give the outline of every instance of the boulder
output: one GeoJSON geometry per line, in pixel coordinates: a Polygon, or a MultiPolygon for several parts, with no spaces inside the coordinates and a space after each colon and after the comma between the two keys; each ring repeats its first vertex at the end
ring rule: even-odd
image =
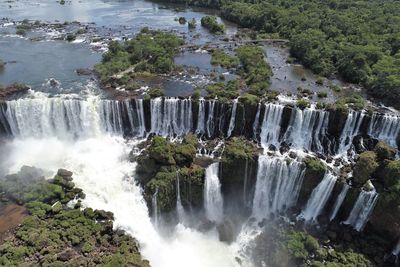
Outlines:
{"type": "Polygon", "coordinates": [[[67,178],[72,177],[73,173],[72,172],[65,169],[60,169],[57,171],[57,175],[60,176],[64,177],[62,178],[67,178]]]}

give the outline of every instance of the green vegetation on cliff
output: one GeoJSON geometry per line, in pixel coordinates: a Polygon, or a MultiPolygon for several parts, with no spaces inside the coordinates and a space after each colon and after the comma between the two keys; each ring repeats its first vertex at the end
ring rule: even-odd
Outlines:
{"type": "Polygon", "coordinates": [[[73,209],[64,204],[74,199],[84,197],[81,190],[75,187],[71,180],[72,173],[61,169],[53,180],[47,180],[39,176],[38,170],[28,167],[23,167],[20,173],[8,176],[0,184],[0,188],[5,194],[8,199],[24,204],[29,214],[15,230],[5,238],[4,242],[0,246],[0,265],[5,266],[127,266],[149,267],[149,263],[141,258],[136,241],[122,232],[113,231],[113,214],[101,210],[81,209],[79,200],[73,209]],[[22,188],[20,192],[15,188],[22,188]]]}
{"type": "Polygon", "coordinates": [[[353,173],[353,178],[355,183],[360,186],[364,185],[371,177],[371,176],[379,166],[376,155],[373,151],[367,151],[362,153],[361,153],[354,168],[353,173]]]}
{"type": "Polygon", "coordinates": [[[196,156],[196,150],[198,141],[195,136],[189,134],[180,142],[173,143],[162,137],[158,136],[153,137],[149,146],[140,154],[137,160],[138,164],[137,171],[142,184],[145,189],[145,198],[150,202],[152,196],[157,192],[157,201],[159,210],[163,212],[168,212],[174,210],[177,198],[176,191],[177,178],[180,179],[181,198],[184,206],[191,205],[194,207],[201,205],[204,180],[204,169],[193,163],[196,156]]]}

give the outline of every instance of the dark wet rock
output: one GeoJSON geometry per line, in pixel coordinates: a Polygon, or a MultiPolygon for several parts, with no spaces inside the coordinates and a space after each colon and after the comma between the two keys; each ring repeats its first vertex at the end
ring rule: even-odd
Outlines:
{"type": "Polygon", "coordinates": [[[76,70],[76,73],[80,76],[87,76],[92,75],[94,74],[94,70],[87,68],[80,68],[76,70]]]}
{"type": "Polygon", "coordinates": [[[293,159],[296,159],[297,158],[297,154],[294,152],[292,150],[289,154],[289,157],[293,159]]]}
{"type": "Polygon", "coordinates": [[[227,220],[223,223],[217,226],[217,230],[219,235],[219,240],[222,242],[231,243],[233,242],[235,237],[234,234],[234,227],[232,222],[227,220]]]}
{"type": "Polygon", "coordinates": [[[290,145],[285,142],[282,142],[281,147],[280,145],[280,149],[279,149],[281,154],[287,153],[290,149],[290,145]]]}
{"type": "Polygon", "coordinates": [[[59,86],[60,84],[60,82],[52,78],[52,79],[49,80],[49,82],[50,86],[55,87],[59,86]]]}
{"type": "Polygon", "coordinates": [[[61,176],[65,178],[70,177],[72,177],[73,173],[72,172],[65,169],[60,169],[57,171],[57,175],[61,176]]]}
{"type": "Polygon", "coordinates": [[[5,87],[2,87],[0,84],[0,99],[7,99],[7,98],[16,96],[21,95],[25,93],[30,89],[27,85],[23,84],[18,84],[16,83],[5,87]]]}

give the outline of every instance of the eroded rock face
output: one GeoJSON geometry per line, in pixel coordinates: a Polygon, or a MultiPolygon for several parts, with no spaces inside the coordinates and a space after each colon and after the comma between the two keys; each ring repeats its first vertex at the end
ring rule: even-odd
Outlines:
{"type": "Polygon", "coordinates": [[[16,84],[14,84],[4,87],[3,88],[0,84],[0,100],[4,100],[9,98],[12,97],[24,94],[25,93],[30,89],[27,85],[14,83],[16,84]]]}

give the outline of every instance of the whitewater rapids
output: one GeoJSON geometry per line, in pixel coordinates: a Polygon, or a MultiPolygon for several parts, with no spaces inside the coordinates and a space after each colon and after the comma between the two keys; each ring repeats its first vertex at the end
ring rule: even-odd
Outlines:
{"type": "Polygon", "coordinates": [[[225,267],[237,266],[236,257],[237,244],[228,245],[219,241],[216,232],[202,233],[181,224],[176,226],[173,234],[168,237],[161,236],[153,226],[151,219],[140,188],[135,182],[134,176],[135,164],[126,160],[131,148],[135,146],[135,141],[126,141],[121,137],[105,135],[74,141],[62,141],[55,138],[29,139],[16,139],[5,143],[2,147],[2,155],[7,155],[3,160],[3,170],[9,173],[16,173],[23,165],[34,166],[48,171],[47,176],[52,177],[59,167],[74,171],[74,181],[77,187],[82,188],[86,196],[83,205],[96,209],[102,209],[113,212],[115,217],[115,226],[125,230],[139,241],[143,257],[149,260],[153,267],[178,267],[182,266],[205,267],[225,267]]]}

